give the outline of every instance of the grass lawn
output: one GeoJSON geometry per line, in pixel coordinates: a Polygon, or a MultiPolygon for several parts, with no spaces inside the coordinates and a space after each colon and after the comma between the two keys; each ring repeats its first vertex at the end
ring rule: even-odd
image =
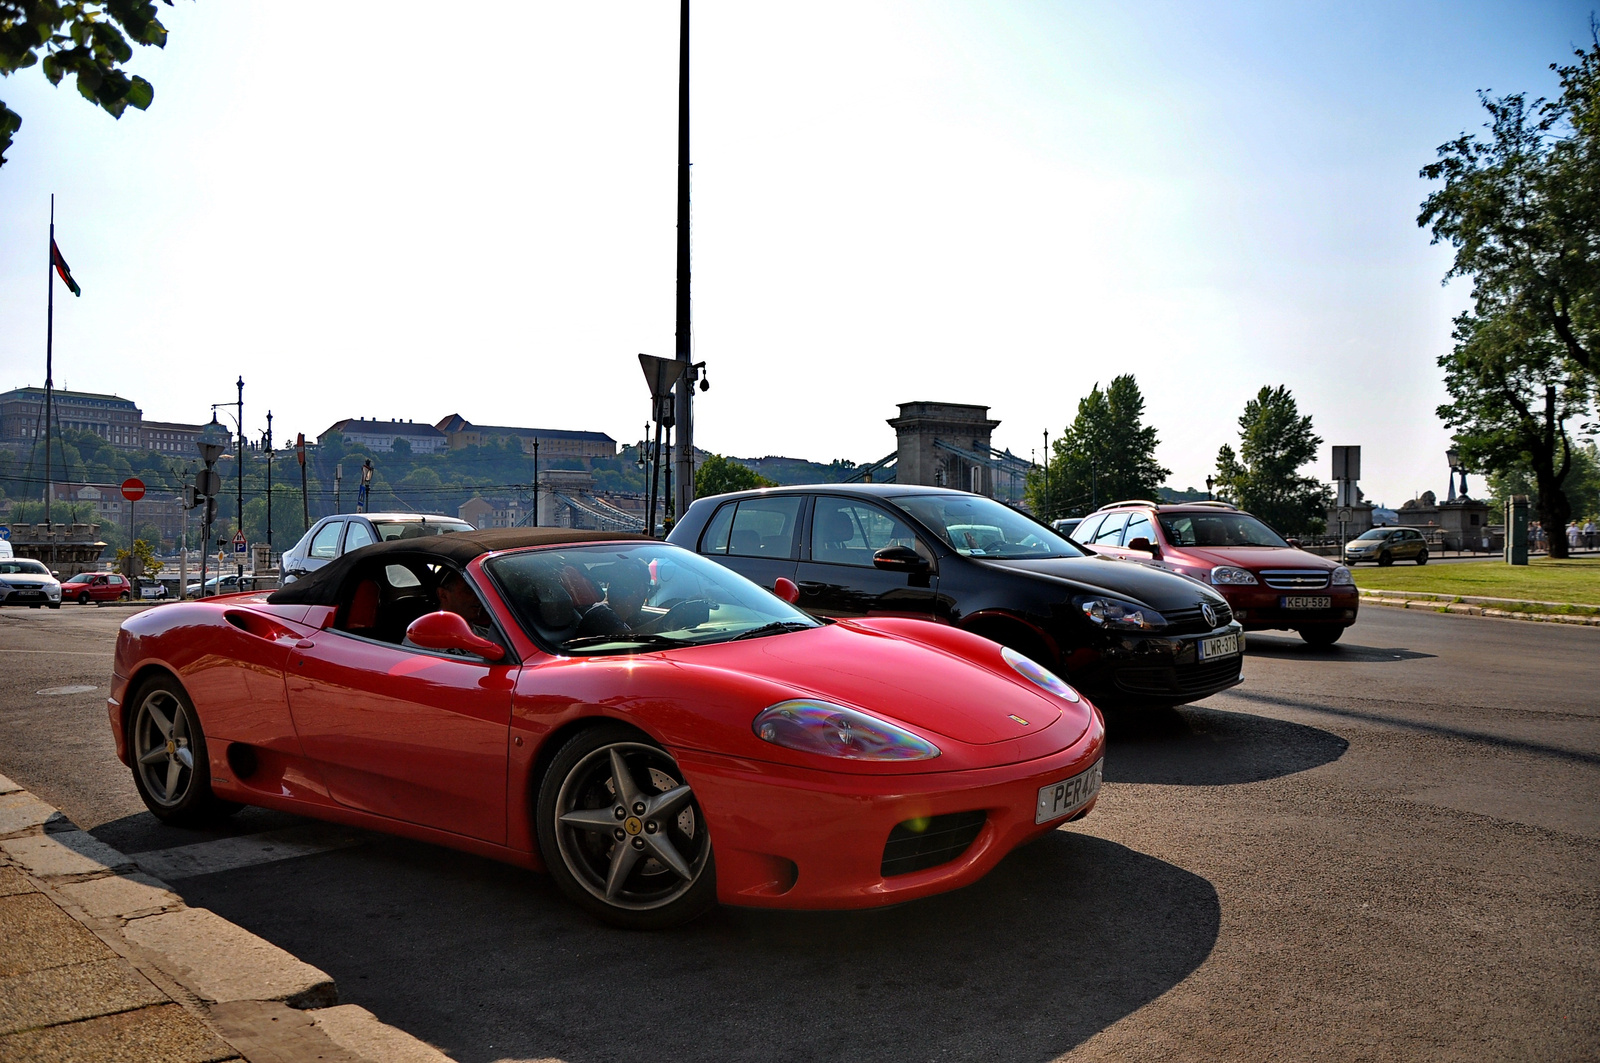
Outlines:
{"type": "Polygon", "coordinates": [[[1556,560],[1538,559],[1525,566],[1510,566],[1499,560],[1419,566],[1401,562],[1387,568],[1365,565],[1351,568],[1360,588],[1468,596],[1479,596],[1542,602],[1563,602],[1600,606],[1600,556],[1578,559],[1556,560]]]}

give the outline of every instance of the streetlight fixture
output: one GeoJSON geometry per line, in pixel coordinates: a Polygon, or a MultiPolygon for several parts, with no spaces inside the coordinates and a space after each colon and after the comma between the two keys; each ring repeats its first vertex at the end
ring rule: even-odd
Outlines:
{"type": "Polygon", "coordinates": [[[1460,491],[1459,498],[1465,500],[1468,496],[1468,487],[1465,467],[1462,463],[1460,451],[1457,447],[1453,446],[1446,450],[1446,456],[1450,471],[1450,482],[1447,501],[1454,502],[1458,497],[1456,487],[1456,474],[1460,474],[1460,491]]]}
{"type": "Polygon", "coordinates": [[[1207,496],[1208,500],[1214,500],[1213,490],[1215,481],[1213,476],[1208,475],[1205,480],[1207,491],[1207,496]]]}

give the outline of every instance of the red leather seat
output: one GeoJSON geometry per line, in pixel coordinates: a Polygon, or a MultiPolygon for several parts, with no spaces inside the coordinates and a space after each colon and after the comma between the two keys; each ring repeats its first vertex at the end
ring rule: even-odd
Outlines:
{"type": "Polygon", "coordinates": [[[379,606],[381,597],[379,585],[375,580],[367,579],[359,584],[352,598],[345,620],[344,629],[353,632],[373,629],[377,626],[379,606]]]}

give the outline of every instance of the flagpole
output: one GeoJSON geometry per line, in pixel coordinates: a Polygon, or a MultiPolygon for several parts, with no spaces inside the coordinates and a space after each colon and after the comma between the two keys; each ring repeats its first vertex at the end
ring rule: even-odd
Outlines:
{"type": "Polygon", "coordinates": [[[53,397],[53,324],[54,252],[54,193],[51,197],[47,270],[47,363],[45,387],[45,468],[44,509],[48,534],[51,524],[51,433],[53,397]]]}

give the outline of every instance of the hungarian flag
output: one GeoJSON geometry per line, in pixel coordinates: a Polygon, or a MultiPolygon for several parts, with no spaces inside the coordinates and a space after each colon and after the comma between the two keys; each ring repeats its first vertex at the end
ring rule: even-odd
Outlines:
{"type": "Polygon", "coordinates": [[[70,268],[52,237],[51,242],[51,262],[61,279],[75,296],[81,296],[81,289],[72,277],[70,268]]]}

